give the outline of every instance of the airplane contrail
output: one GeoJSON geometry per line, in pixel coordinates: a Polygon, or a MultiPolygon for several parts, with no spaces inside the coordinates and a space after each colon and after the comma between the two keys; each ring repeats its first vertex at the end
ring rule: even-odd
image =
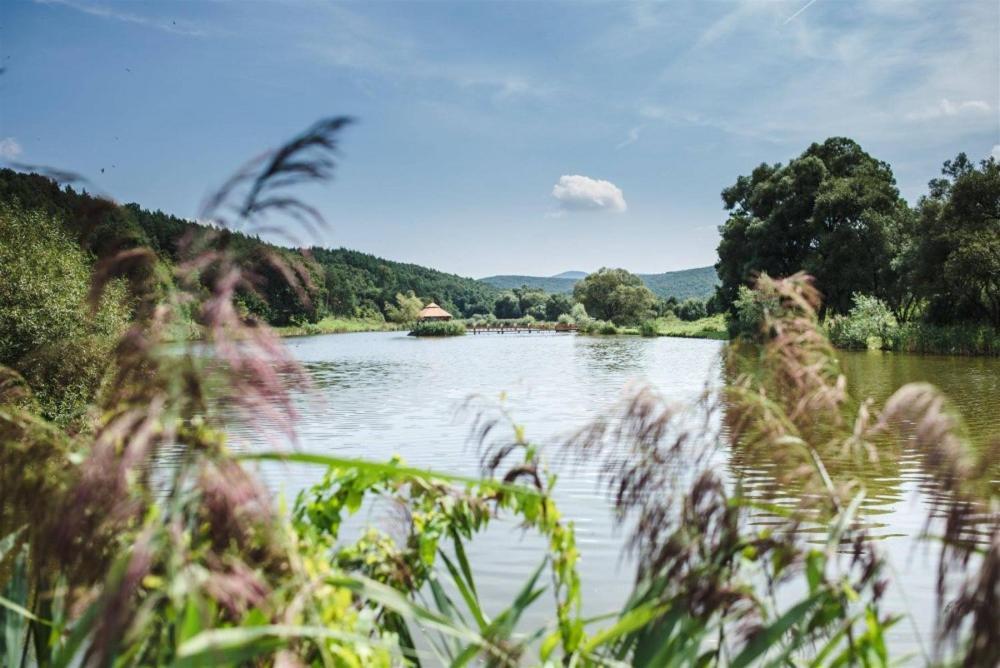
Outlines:
{"type": "Polygon", "coordinates": [[[783,26],[787,24],[819,0],[810,0],[810,1],[789,17],[783,22],[783,26]]]}

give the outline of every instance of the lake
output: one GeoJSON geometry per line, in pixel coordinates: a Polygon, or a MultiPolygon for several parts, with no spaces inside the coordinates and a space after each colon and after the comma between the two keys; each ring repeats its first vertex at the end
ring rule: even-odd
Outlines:
{"type": "MultiPolygon", "coordinates": [[[[552,458],[564,437],[613,406],[629,383],[649,383],[670,401],[689,402],[722,382],[721,351],[725,342],[681,338],[592,337],[563,334],[480,335],[440,339],[417,339],[401,333],[362,333],[288,339],[285,344],[306,369],[314,387],[296,398],[300,414],[297,449],[384,461],[397,453],[410,465],[455,473],[478,474],[478,452],[469,438],[474,411],[461,409],[472,394],[488,404],[501,402],[533,442],[549,446],[552,458]]],[[[895,582],[887,594],[888,609],[912,614],[891,631],[896,643],[908,650],[930,649],[936,602],[934,594],[935,549],[927,542],[914,540],[925,526],[927,475],[916,455],[904,447],[895,458],[864,479],[869,492],[862,511],[888,556],[895,582]]],[[[876,353],[842,353],[842,361],[853,388],[880,401],[906,381],[931,381],[947,392],[962,411],[975,440],[1000,432],[1000,359],[929,357],[876,353]]],[[[594,464],[586,462],[562,461],[555,495],[560,508],[576,524],[586,614],[598,614],[617,609],[630,591],[634,568],[623,549],[624,532],[617,530],[594,464]]],[[[508,602],[545,555],[544,541],[510,524],[498,524],[474,541],[470,552],[482,598],[496,611],[508,602]]],[[[315,467],[271,463],[260,468],[267,485],[292,499],[299,489],[320,480],[324,471],[315,467]]],[[[774,485],[769,473],[772,461],[724,452],[720,463],[728,477],[741,476],[751,490],[774,485]]],[[[230,430],[234,450],[273,449],[254,431],[236,426],[230,430]]],[[[367,521],[390,529],[397,518],[377,506],[355,518],[354,529],[367,521]]],[[[536,604],[528,629],[550,614],[541,604],[536,604]]]]}

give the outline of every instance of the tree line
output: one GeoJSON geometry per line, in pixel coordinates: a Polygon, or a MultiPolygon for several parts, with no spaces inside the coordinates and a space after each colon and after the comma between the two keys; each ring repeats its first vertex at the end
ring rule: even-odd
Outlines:
{"type": "Polygon", "coordinates": [[[869,155],[852,139],[837,137],[813,144],[788,164],[762,164],[721,192],[729,216],[720,229],[717,270],[721,281],[715,299],[738,321],[741,289],[747,289],[759,275],[788,276],[802,270],[813,276],[824,298],[822,315],[846,314],[857,308],[871,310],[874,298],[899,321],[950,325],[962,323],[987,324],[1000,329],[1000,167],[994,157],[975,163],[963,153],[944,163],[940,177],[930,181],[927,192],[912,208],[900,195],[890,165],[869,155]]]}

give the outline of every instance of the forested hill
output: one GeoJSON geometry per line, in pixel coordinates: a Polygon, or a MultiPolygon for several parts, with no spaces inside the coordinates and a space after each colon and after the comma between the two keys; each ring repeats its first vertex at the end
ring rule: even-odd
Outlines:
{"type": "MultiPolygon", "coordinates": [[[[315,321],[327,314],[349,317],[382,317],[388,304],[395,303],[397,294],[411,292],[426,301],[434,300],[455,314],[468,315],[490,312],[498,290],[479,281],[412,264],[395,262],[353,250],[314,248],[306,253],[268,243],[257,237],[235,232],[223,232],[220,241],[236,254],[241,265],[255,278],[258,294],[242,293],[239,299],[248,311],[278,325],[315,321]],[[304,268],[309,276],[309,299],[303,302],[268,258],[274,256],[304,268]]],[[[2,169],[0,173],[0,203],[26,211],[41,210],[56,220],[77,244],[96,261],[126,248],[147,247],[155,251],[159,264],[149,281],[169,283],[171,266],[180,260],[178,244],[187,232],[200,229],[208,231],[206,226],[136,204],[116,205],[70,188],[61,188],[53,181],[43,176],[2,169]]]]}
{"type": "Polygon", "coordinates": [[[544,277],[521,275],[496,275],[480,279],[481,282],[501,290],[511,290],[525,286],[554,294],[571,294],[574,286],[579,279],[558,276],[544,277]]]}
{"type": "MultiPolygon", "coordinates": [[[[706,299],[712,295],[718,282],[714,266],[709,266],[655,274],[639,274],[646,285],[659,297],[663,299],[675,298],[680,301],[689,298],[706,299]]],[[[581,272],[565,272],[552,277],[541,277],[521,275],[500,275],[483,278],[481,281],[502,290],[514,289],[525,285],[531,288],[541,289],[551,293],[571,293],[576,282],[585,275],[581,272]],[[574,278],[575,274],[583,274],[574,278]]]]}

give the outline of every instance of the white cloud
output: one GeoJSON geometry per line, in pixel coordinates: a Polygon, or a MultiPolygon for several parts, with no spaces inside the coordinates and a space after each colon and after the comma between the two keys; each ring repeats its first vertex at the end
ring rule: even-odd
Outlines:
{"type": "Polygon", "coordinates": [[[19,143],[12,137],[6,137],[0,141],[0,158],[8,160],[14,160],[22,153],[22,149],[19,143]]]}
{"type": "Polygon", "coordinates": [[[34,0],[37,4],[52,5],[60,5],[91,16],[157,29],[166,32],[181,35],[201,37],[207,35],[202,29],[192,26],[189,22],[174,20],[168,21],[116,10],[105,6],[72,0],[34,0]]]}
{"type": "Polygon", "coordinates": [[[949,117],[953,117],[969,113],[987,113],[992,109],[987,102],[980,100],[968,100],[960,102],[954,102],[944,97],[938,104],[905,114],[904,119],[912,121],[932,120],[949,117]]]}
{"type": "Polygon", "coordinates": [[[993,146],[990,156],[1000,162],[1000,143],[993,146]]]}
{"type": "Polygon", "coordinates": [[[559,206],[565,211],[603,211],[622,212],[626,211],[627,205],[621,189],[609,181],[596,179],[580,175],[562,175],[553,188],[552,194],[559,202],[559,206]]]}

